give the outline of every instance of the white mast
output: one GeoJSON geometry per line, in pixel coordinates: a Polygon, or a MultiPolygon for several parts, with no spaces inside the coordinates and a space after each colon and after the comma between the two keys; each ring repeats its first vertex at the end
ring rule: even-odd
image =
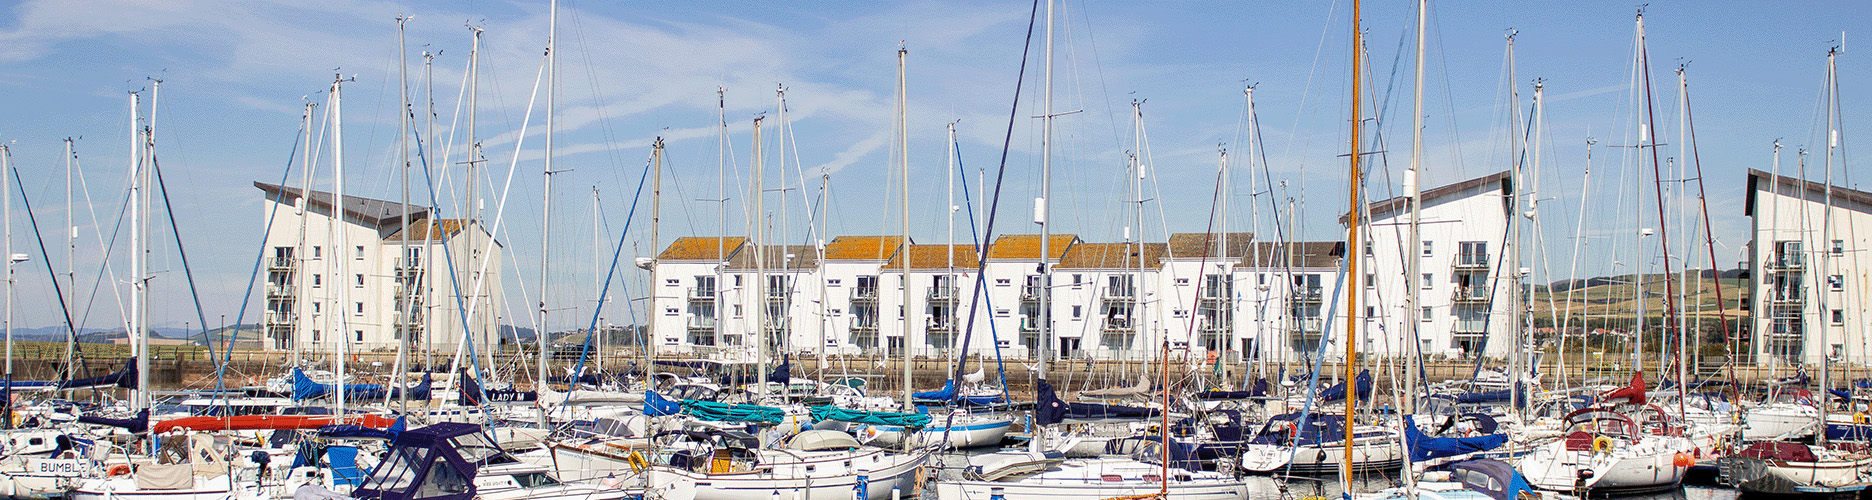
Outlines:
{"type": "MultiPolygon", "coordinates": [[[[1417,0],[1416,52],[1414,63],[1414,85],[1412,131],[1412,148],[1409,169],[1403,174],[1410,215],[1404,257],[1406,268],[1406,302],[1404,326],[1408,345],[1403,346],[1407,360],[1405,368],[1406,390],[1401,407],[1405,415],[1415,415],[1418,378],[1417,364],[1420,360],[1421,336],[1420,283],[1422,272],[1422,240],[1420,224],[1423,128],[1424,60],[1428,0],[1417,0]],[[1419,243],[1415,247],[1408,243],[1419,243]]],[[[1407,468],[1402,475],[1406,480],[1407,486],[1414,486],[1413,473],[1407,468]]]]}
{"type": "Polygon", "coordinates": [[[337,263],[339,283],[335,283],[337,291],[337,303],[340,307],[334,312],[338,318],[334,323],[340,327],[332,338],[336,355],[335,360],[335,412],[341,422],[343,417],[346,403],[345,376],[345,357],[350,339],[346,331],[349,325],[346,319],[352,314],[348,291],[353,286],[343,282],[352,280],[350,264],[354,256],[345,255],[353,251],[349,242],[349,231],[344,226],[344,160],[342,126],[341,87],[345,79],[339,74],[332,85],[332,104],[331,117],[333,141],[333,178],[334,182],[332,208],[333,226],[337,228],[337,247],[331,256],[337,263]]]}
{"type": "Polygon", "coordinates": [[[1050,245],[1051,148],[1053,129],[1053,24],[1054,0],[1048,0],[1044,68],[1042,156],[1042,196],[1036,203],[1035,222],[1041,226],[1039,265],[1038,316],[1039,336],[1037,350],[1037,366],[1038,378],[1045,379],[1051,351],[1050,286],[1051,269],[1048,265],[1050,245]]]}
{"type": "Polygon", "coordinates": [[[139,409],[148,409],[148,367],[147,344],[142,340],[147,324],[146,312],[147,286],[145,215],[148,208],[145,200],[147,176],[144,167],[145,143],[140,125],[140,95],[136,92],[130,92],[130,118],[131,132],[130,165],[133,177],[131,185],[129,215],[132,222],[131,239],[131,278],[133,286],[130,310],[130,325],[131,331],[127,332],[136,361],[138,373],[137,390],[132,399],[132,407],[139,409]]]}
{"type": "MultiPolygon", "coordinates": [[[[409,174],[410,168],[409,139],[413,123],[408,82],[406,48],[404,40],[405,24],[409,17],[400,15],[396,19],[398,31],[399,62],[398,66],[401,107],[399,111],[399,166],[402,179],[402,210],[399,233],[401,237],[399,252],[394,261],[393,273],[402,296],[398,303],[396,331],[397,351],[391,378],[386,387],[397,392],[402,411],[408,413],[407,387],[403,387],[405,383],[410,330],[408,326],[414,314],[417,283],[413,275],[417,271],[415,259],[411,257],[409,238],[410,201],[409,186],[409,174]]],[[[389,395],[387,390],[385,396],[387,405],[389,395]]],[[[441,227],[431,227],[437,231],[441,227]]]]}
{"type": "MultiPolygon", "coordinates": [[[[536,394],[541,396],[545,394],[550,345],[550,328],[548,321],[549,274],[551,249],[550,231],[552,219],[552,177],[555,172],[552,168],[556,95],[556,40],[557,0],[552,0],[549,13],[549,31],[546,55],[547,59],[546,81],[547,101],[545,120],[543,213],[542,220],[540,285],[538,313],[539,317],[538,325],[539,331],[535,332],[535,340],[539,355],[535,388],[536,394]]],[[[541,397],[536,401],[540,410],[538,422],[543,429],[548,423],[545,398],[541,397]]],[[[575,380],[568,390],[576,388],[575,380]]]]}
{"type": "Polygon", "coordinates": [[[768,339],[767,288],[765,269],[765,244],[766,226],[761,223],[761,216],[764,211],[764,158],[761,141],[761,125],[764,117],[757,117],[753,120],[752,155],[753,181],[752,202],[748,220],[754,231],[753,257],[755,272],[753,304],[755,308],[755,347],[756,371],[755,375],[756,403],[760,403],[767,395],[767,357],[768,339]]]}
{"type": "Polygon", "coordinates": [[[898,52],[898,89],[897,110],[901,192],[902,197],[900,206],[901,226],[900,259],[901,319],[900,345],[903,351],[902,367],[903,407],[905,411],[914,411],[910,348],[912,324],[910,270],[911,250],[909,230],[909,194],[907,136],[907,82],[905,74],[905,63],[907,48],[900,46],[898,52]]]}
{"type": "MultiPolygon", "coordinates": [[[[4,217],[4,245],[7,256],[5,266],[6,279],[5,290],[6,300],[5,323],[6,360],[5,373],[8,395],[12,392],[14,361],[13,337],[15,292],[14,263],[18,260],[13,252],[12,221],[11,203],[13,184],[11,178],[10,148],[0,143],[0,178],[0,203],[4,203],[4,208],[0,210],[0,217],[4,217]]],[[[6,415],[9,419],[5,428],[13,428],[11,421],[12,412],[9,407],[6,415]]]]}

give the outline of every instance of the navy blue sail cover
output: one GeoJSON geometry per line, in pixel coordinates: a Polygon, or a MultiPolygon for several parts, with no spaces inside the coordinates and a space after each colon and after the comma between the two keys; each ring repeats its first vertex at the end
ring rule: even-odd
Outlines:
{"type": "Polygon", "coordinates": [[[1036,423],[1040,425],[1047,425],[1059,423],[1068,419],[1079,420],[1137,419],[1153,417],[1160,415],[1159,409],[1116,405],[1085,403],[1067,403],[1058,398],[1053,387],[1048,381],[1040,379],[1037,386],[1036,423]]]}

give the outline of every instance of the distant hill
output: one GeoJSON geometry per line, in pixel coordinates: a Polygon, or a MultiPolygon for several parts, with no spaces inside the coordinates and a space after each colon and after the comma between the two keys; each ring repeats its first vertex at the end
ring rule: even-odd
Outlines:
{"type": "MultiPolygon", "coordinates": [[[[67,330],[63,325],[29,328],[16,328],[13,334],[15,341],[63,342],[67,340],[67,330]]],[[[109,343],[127,338],[126,330],[119,328],[112,329],[98,328],[85,328],[78,336],[78,341],[85,343],[109,343]]],[[[152,327],[151,332],[154,336],[164,338],[186,338],[191,333],[181,328],[165,327],[152,327]]]]}
{"type": "MultiPolygon", "coordinates": [[[[1642,298],[1638,292],[1639,275],[1629,275],[1587,278],[1557,281],[1544,287],[1536,286],[1531,295],[1529,304],[1537,315],[1546,315],[1550,310],[1605,318],[1630,318],[1636,315],[1639,306],[1643,305],[1647,316],[1657,317],[1665,308],[1666,274],[1642,275],[1643,290],[1642,298]]],[[[1720,312],[1731,318],[1747,317],[1748,312],[1742,308],[1748,299],[1748,282],[1741,270],[1716,271],[1710,270],[1692,270],[1681,274],[1684,278],[1675,282],[1675,288],[1687,310],[1700,312],[1706,316],[1715,316],[1720,312]]]]}

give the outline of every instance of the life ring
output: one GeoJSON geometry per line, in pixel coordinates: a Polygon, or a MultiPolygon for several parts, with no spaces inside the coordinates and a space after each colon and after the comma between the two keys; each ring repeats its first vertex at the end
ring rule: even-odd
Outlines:
{"type": "Polygon", "coordinates": [[[1865,424],[1872,423],[1872,416],[1868,416],[1868,414],[1864,412],[1858,412],[1853,415],[1853,422],[1856,424],[1865,424]]]}
{"type": "Polygon", "coordinates": [[[112,477],[131,474],[132,470],[130,466],[125,464],[118,464],[112,466],[108,469],[107,476],[112,477]]]}
{"type": "Polygon", "coordinates": [[[1603,453],[1610,449],[1615,444],[1609,437],[1599,436],[1593,440],[1593,451],[1603,453]]]}
{"type": "Polygon", "coordinates": [[[1297,424],[1293,421],[1287,421],[1287,431],[1291,437],[1297,437],[1299,433],[1297,424]]]}

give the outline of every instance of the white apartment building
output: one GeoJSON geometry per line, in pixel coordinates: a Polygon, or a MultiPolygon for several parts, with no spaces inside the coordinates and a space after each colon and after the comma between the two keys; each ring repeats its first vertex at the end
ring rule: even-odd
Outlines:
{"type": "MultiPolygon", "coordinates": [[[[976,271],[979,256],[975,245],[911,244],[907,253],[911,295],[908,310],[913,312],[909,338],[912,356],[943,357],[959,355],[962,349],[980,350],[993,345],[987,330],[988,316],[978,311],[973,323],[976,327],[971,334],[967,305],[974,298],[976,271]],[[966,336],[968,344],[962,345],[966,336]]],[[[900,283],[904,271],[906,252],[898,252],[879,270],[887,283],[900,283]]],[[[903,323],[900,315],[884,321],[879,328],[887,338],[903,337],[903,323]]],[[[887,290],[879,300],[885,311],[895,310],[904,302],[900,287],[894,292],[887,290]]],[[[891,354],[901,354],[893,348],[891,354]]]]}
{"type": "Polygon", "coordinates": [[[719,325],[723,324],[720,288],[730,258],[741,251],[747,239],[742,237],[697,237],[679,237],[665,249],[652,264],[653,286],[652,299],[656,313],[650,327],[656,353],[708,354],[718,347],[738,345],[739,335],[724,335],[719,325]]]}
{"type": "Polygon", "coordinates": [[[1161,330],[1159,318],[1147,315],[1147,301],[1156,296],[1166,245],[1162,243],[1079,243],[1072,246],[1055,268],[1056,278],[1053,300],[1057,328],[1055,334],[1060,340],[1062,356],[1075,357],[1083,354],[1099,359],[1145,359],[1156,345],[1153,340],[1161,330]]]}
{"type": "MultiPolygon", "coordinates": [[[[745,351],[756,320],[753,307],[769,307],[769,331],[787,352],[902,355],[949,356],[966,351],[1029,359],[1039,348],[1041,290],[1051,290],[1050,316],[1056,356],[1150,360],[1167,341],[1173,349],[1199,351],[1195,359],[1301,361],[1320,356],[1342,358],[1343,344],[1323,340],[1344,338],[1346,299],[1337,286],[1346,251],[1344,242],[1266,242],[1240,233],[1173,233],[1165,243],[1088,243],[1071,234],[1053,234],[1043,260],[1039,235],[1002,235],[986,248],[985,269],[977,275],[978,249],[971,245],[919,245],[894,236],[842,236],[819,248],[777,245],[766,250],[767,297],[756,297],[753,248],[741,237],[686,237],[671,243],[656,263],[656,337],[662,353],[698,354],[745,351]],[[902,326],[905,313],[911,315],[909,332],[902,326]],[[984,292],[974,303],[977,281],[984,292]]],[[[1383,357],[1405,353],[1405,321],[1418,321],[1425,355],[1504,354],[1512,347],[1505,334],[1514,326],[1503,247],[1507,232],[1506,198],[1514,191],[1505,172],[1424,191],[1422,242],[1404,244],[1406,208],[1400,199],[1373,202],[1369,250],[1359,268],[1367,283],[1361,293],[1361,352],[1383,357]],[[1423,256],[1423,271],[1414,279],[1403,274],[1404,251],[1423,256]],[[1419,311],[1402,311],[1407,286],[1422,294],[1419,311]]]]}
{"type": "Polygon", "coordinates": [[[1507,250],[1509,197],[1515,193],[1507,171],[1421,191],[1420,242],[1408,242],[1410,210],[1405,196],[1376,202],[1369,205],[1370,225],[1368,255],[1364,265],[1366,293],[1360,302],[1367,318],[1368,351],[1403,356],[1408,322],[1418,322],[1420,349],[1424,356],[1445,355],[1451,357],[1480,353],[1495,357],[1505,356],[1514,349],[1510,333],[1517,327],[1513,308],[1514,278],[1507,250]],[[1416,278],[1405,276],[1407,251],[1419,255],[1420,271],[1416,278]],[[1419,293],[1419,311],[1404,311],[1411,286],[1419,293]]]}
{"type": "Polygon", "coordinates": [[[311,191],[308,197],[298,188],[255,182],[268,201],[261,214],[268,228],[265,245],[268,249],[262,345],[268,350],[312,353],[336,351],[335,342],[345,342],[351,351],[388,351],[404,343],[416,350],[453,353],[464,339],[471,339],[481,353],[499,341],[496,306],[501,303],[501,262],[503,246],[479,225],[462,219],[433,220],[427,208],[346,195],[337,219],[331,192],[311,191]],[[406,210],[409,218],[407,239],[402,232],[406,210]]]}
{"type": "Polygon", "coordinates": [[[1826,355],[1853,364],[1866,364],[1872,357],[1868,351],[1865,312],[1868,286],[1872,288],[1872,257],[1865,254],[1872,246],[1872,231],[1859,230],[1860,224],[1872,227],[1872,193],[1749,169],[1744,214],[1750,217],[1749,271],[1753,281],[1749,295],[1756,363],[1765,366],[1800,364],[1819,366],[1826,355]]]}

